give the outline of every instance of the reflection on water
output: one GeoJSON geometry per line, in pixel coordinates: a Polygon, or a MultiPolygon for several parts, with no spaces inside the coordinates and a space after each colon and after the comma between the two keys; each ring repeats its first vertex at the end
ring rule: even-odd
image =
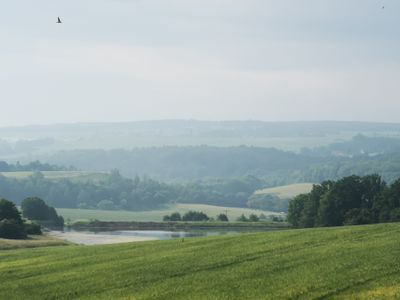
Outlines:
{"type": "Polygon", "coordinates": [[[94,231],[77,231],[68,229],[70,230],[58,231],[51,231],[49,235],[78,244],[90,245],[101,244],[109,244],[129,242],[133,242],[155,240],[165,240],[177,238],[208,236],[213,236],[225,234],[235,234],[240,232],[238,231],[209,231],[205,230],[185,231],[173,231],[151,230],[125,230],[96,232],[94,231]]]}

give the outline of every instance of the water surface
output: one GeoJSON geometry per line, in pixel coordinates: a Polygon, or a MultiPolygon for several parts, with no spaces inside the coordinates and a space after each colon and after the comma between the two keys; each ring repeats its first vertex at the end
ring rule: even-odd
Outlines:
{"type": "Polygon", "coordinates": [[[240,233],[237,231],[209,231],[205,230],[185,231],[174,231],[152,230],[128,230],[106,231],[97,232],[91,231],[84,231],[67,230],[63,231],[52,231],[48,234],[57,238],[69,241],[73,243],[86,245],[105,244],[110,244],[130,242],[135,242],[155,240],[165,240],[177,238],[208,236],[212,236],[226,234],[231,234],[240,233]]]}

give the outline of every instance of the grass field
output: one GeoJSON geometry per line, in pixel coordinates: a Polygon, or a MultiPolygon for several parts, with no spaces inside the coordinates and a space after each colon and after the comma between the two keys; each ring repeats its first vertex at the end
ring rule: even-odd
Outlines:
{"type": "Polygon", "coordinates": [[[0,250],[5,250],[25,248],[47,247],[52,246],[63,246],[71,244],[67,242],[66,241],[54,238],[47,235],[38,236],[34,235],[33,236],[29,236],[28,239],[22,240],[18,240],[4,239],[0,238],[0,250]]]}
{"type": "Polygon", "coordinates": [[[163,216],[174,212],[178,212],[182,214],[190,210],[205,212],[210,217],[216,217],[218,214],[227,212],[230,220],[235,221],[241,214],[245,214],[247,216],[253,213],[259,215],[262,213],[267,216],[271,214],[277,215],[277,213],[259,210],[243,208],[223,207],[198,204],[174,204],[163,210],[158,210],[138,212],[124,211],[87,210],[85,209],[70,209],[58,208],[57,212],[64,217],[64,219],[72,222],[77,221],[81,221],[95,219],[103,221],[162,221],[163,216]]]}
{"type": "MultiPolygon", "coordinates": [[[[97,172],[75,171],[41,171],[45,178],[52,180],[68,179],[74,181],[74,180],[79,181],[99,181],[105,178],[105,173],[97,172]]],[[[28,171],[23,171],[19,172],[0,172],[0,175],[11,178],[19,179],[23,179],[28,177],[34,174],[34,172],[28,171]]]]}
{"type": "Polygon", "coordinates": [[[282,199],[289,199],[303,193],[307,193],[311,191],[313,184],[311,183],[298,183],[300,184],[296,184],[281,186],[259,190],[254,193],[256,195],[260,195],[269,194],[277,196],[282,199]]]}
{"type": "Polygon", "coordinates": [[[175,240],[100,246],[72,246],[0,251],[0,299],[224,299],[400,299],[400,224],[381,224],[377,225],[299,230],[200,238],[187,238],[184,243],[180,239],[175,240]]]}

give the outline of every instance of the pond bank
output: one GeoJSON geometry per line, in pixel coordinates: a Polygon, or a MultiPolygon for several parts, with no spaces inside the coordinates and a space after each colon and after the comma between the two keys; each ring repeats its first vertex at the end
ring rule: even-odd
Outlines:
{"type": "Polygon", "coordinates": [[[107,233],[102,234],[102,233],[87,232],[65,231],[52,231],[48,234],[55,238],[67,241],[75,244],[88,245],[99,245],[112,244],[134,242],[148,241],[155,240],[159,240],[155,237],[143,236],[134,236],[114,235],[107,233]]]}
{"type": "Polygon", "coordinates": [[[290,229],[291,227],[287,223],[277,222],[276,223],[270,222],[114,222],[93,221],[89,222],[77,222],[67,226],[76,230],[81,230],[90,229],[91,231],[126,230],[167,230],[171,231],[184,230],[216,230],[259,231],[279,230],[290,229]]]}

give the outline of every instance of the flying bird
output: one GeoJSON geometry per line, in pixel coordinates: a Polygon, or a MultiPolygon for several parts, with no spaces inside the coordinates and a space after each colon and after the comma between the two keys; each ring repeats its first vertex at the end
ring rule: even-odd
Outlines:
{"type": "Polygon", "coordinates": [[[62,22],[61,20],[59,16],[57,22],[59,24],[63,23],[62,22]]]}

